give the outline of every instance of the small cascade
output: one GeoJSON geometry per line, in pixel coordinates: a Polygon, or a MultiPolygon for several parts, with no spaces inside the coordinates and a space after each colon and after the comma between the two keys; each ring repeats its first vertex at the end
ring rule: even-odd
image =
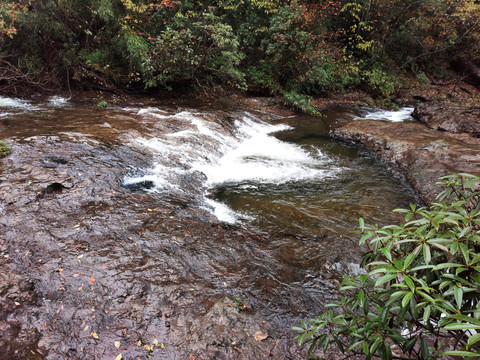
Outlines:
{"type": "Polygon", "coordinates": [[[403,107],[398,110],[390,110],[376,109],[372,109],[362,115],[355,118],[357,120],[380,120],[393,122],[414,121],[413,117],[411,115],[415,108],[411,106],[406,106],[408,107],[403,107]]]}
{"type": "Polygon", "coordinates": [[[154,108],[138,110],[138,115],[154,117],[160,121],[177,124],[175,130],[168,132],[159,137],[149,138],[139,138],[134,141],[137,145],[150,149],[155,155],[155,163],[152,168],[143,170],[140,174],[129,174],[123,181],[124,186],[131,187],[137,184],[149,184],[148,192],[167,193],[184,193],[192,190],[192,183],[195,190],[202,193],[204,204],[222,221],[232,223],[242,215],[209,197],[212,190],[227,186],[244,186],[255,188],[260,185],[279,186],[287,183],[310,182],[320,182],[326,178],[333,178],[341,170],[330,157],[317,148],[303,147],[293,143],[279,140],[273,134],[291,129],[289,125],[265,123],[248,112],[243,114],[226,126],[211,119],[209,114],[186,111],[170,114],[154,108]]]}

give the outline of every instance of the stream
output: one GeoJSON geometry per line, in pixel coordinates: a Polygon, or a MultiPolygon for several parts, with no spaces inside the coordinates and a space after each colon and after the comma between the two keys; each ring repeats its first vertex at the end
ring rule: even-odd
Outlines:
{"type": "Polygon", "coordinates": [[[331,129],[343,123],[362,120],[411,121],[411,107],[395,111],[361,108],[331,108],[318,117],[265,109],[261,104],[208,104],[193,99],[157,100],[144,98],[112,99],[106,108],[99,108],[91,98],[56,96],[28,101],[0,97],[0,129],[3,139],[13,147],[12,154],[0,161],[0,278],[0,302],[4,304],[0,319],[0,346],[10,358],[61,359],[115,359],[121,354],[124,359],[152,357],[156,359],[217,359],[248,358],[302,359],[306,351],[294,345],[289,327],[315,315],[338,296],[336,288],[343,274],[357,271],[362,252],[355,231],[360,216],[368,223],[384,225],[401,219],[390,211],[418,201],[404,180],[384,164],[359,149],[331,138],[331,129]],[[253,334],[267,334],[267,339],[257,340],[253,334]]]}

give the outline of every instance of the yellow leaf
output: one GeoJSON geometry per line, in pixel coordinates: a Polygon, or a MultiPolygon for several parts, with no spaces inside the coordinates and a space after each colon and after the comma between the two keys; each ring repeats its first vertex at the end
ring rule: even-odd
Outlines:
{"type": "Polygon", "coordinates": [[[122,360],[123,357],[122,354],[120,354],[114,359],[117,360],[122,360]]]}
{"type": "Polygon", "coordinates": [[[165,347],[164,343],[161,343],[160,346],[163,350],[165,347]]]}
{"type": "Polygon", "coordinates": [[[121,347],[120,346],[120,342],[119,341],[115,341],[114,346],[117,348],[121,347]]]}
{"type": "Polygon", "coordinates": [[[157,346],[159,345],[158,340],[155,338],[153,342],[154,345],[157,346]]]}
{"type": "Polygon", "coordinates": [[[97,333],[96,332],[92,332],[91,335],[93,338],[98,339],[99,339],[99,337],[97,333]]]}

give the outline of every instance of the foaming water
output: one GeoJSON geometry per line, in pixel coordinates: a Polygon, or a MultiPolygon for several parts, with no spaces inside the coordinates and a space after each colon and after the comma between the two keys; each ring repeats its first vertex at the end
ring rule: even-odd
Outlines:
{"type": "Polygon", "coordinates": [[[13,98],[3,97],[0,96],[0,108],[4,108],[14,110],[12,109],[25,110],[38,110],[39,108],[32,105],[30,101],[13,98]]]}
{"type": "Polygon", "coordinates": [[[189,193],[194,188],[202,198],[204,202],[221,221],[232,223],[239,219],[251,218],[243,211],[234,211],[223,203],[207,197],[218,188],[229,185],[255,188],[260,185],[278,186],[282,184],[308,181],[320,182],[328,178],[334,178],[341,169],[326,155],[319,149],[313,149],[277,139],[272,134],[292,129],[289,125],[264,123],[250,114],[246,113],[238,119],[227,125],[212,121],[206,114],[184,111],[172,114],[153,108],[139,110],[138,115],[152,116],[163,121],[176,121],[180,123],[179,129],[151,139],[142,138],[134,140],[138,145],[151,149],[156,155],[156,164],[140,175],[128,175],[123,182],[127,187],[139,183],[154,184],[147,191],[152,192],[170,192],[189,193]]]}
{"type": "Polygon", "coordinates": [[[370,111],[363,115],[356,118],[356,119],[379,120],[394,122],[413,121],[413,119],[411,115],[415,107],[404,107],[398,110],[383,110],[377,109],[370,111]]]}
{"type": "Polygon", "coordinates": [[[62,107],[68,104],[70,100],[69,98],[58,96],[53,96],[48,99],[49,106],[50,105],[54,107],[62,107]]]}

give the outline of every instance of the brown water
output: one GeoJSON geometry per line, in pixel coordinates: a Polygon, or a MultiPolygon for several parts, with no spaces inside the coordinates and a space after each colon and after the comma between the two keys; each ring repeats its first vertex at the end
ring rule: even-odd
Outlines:
{"type": "Polygon", "coordinates": [[[47,99],[0,108],[1,137],[14,147],[11,155],[0,161],[0,286],[0,346],[10,358],[43,358],[114,359],[120,353],[126,358],[185,359],[190,357],[227,359],[238,358],[241,350],[244,358],[300,359],[305,354],[291,342],[293,336],[287,328],[320,312],[325,303],[338,297],[336,287],[343,272],[354,271],[361,254],[354,231],[360,215],[372,223],[387,223],[395,220],[390,211],[416,200],[407,185],[387,167],[353,147],[332,140],[329,136],[330,127],[361,113],[351,109],[333,109],[324,120],[307,116],[273,117],[273,121],[261,121],[268,113],[245,112],[242,107],[209,105],[182,101],[170,102],[131,98],[102,110],[90,100],[49,103],[47,99]],[[271,336],[264,341],[255,341],[251,335],[259,330],[271,336]],[[143,346],[159,343],[152,352],[143,346]]]}

